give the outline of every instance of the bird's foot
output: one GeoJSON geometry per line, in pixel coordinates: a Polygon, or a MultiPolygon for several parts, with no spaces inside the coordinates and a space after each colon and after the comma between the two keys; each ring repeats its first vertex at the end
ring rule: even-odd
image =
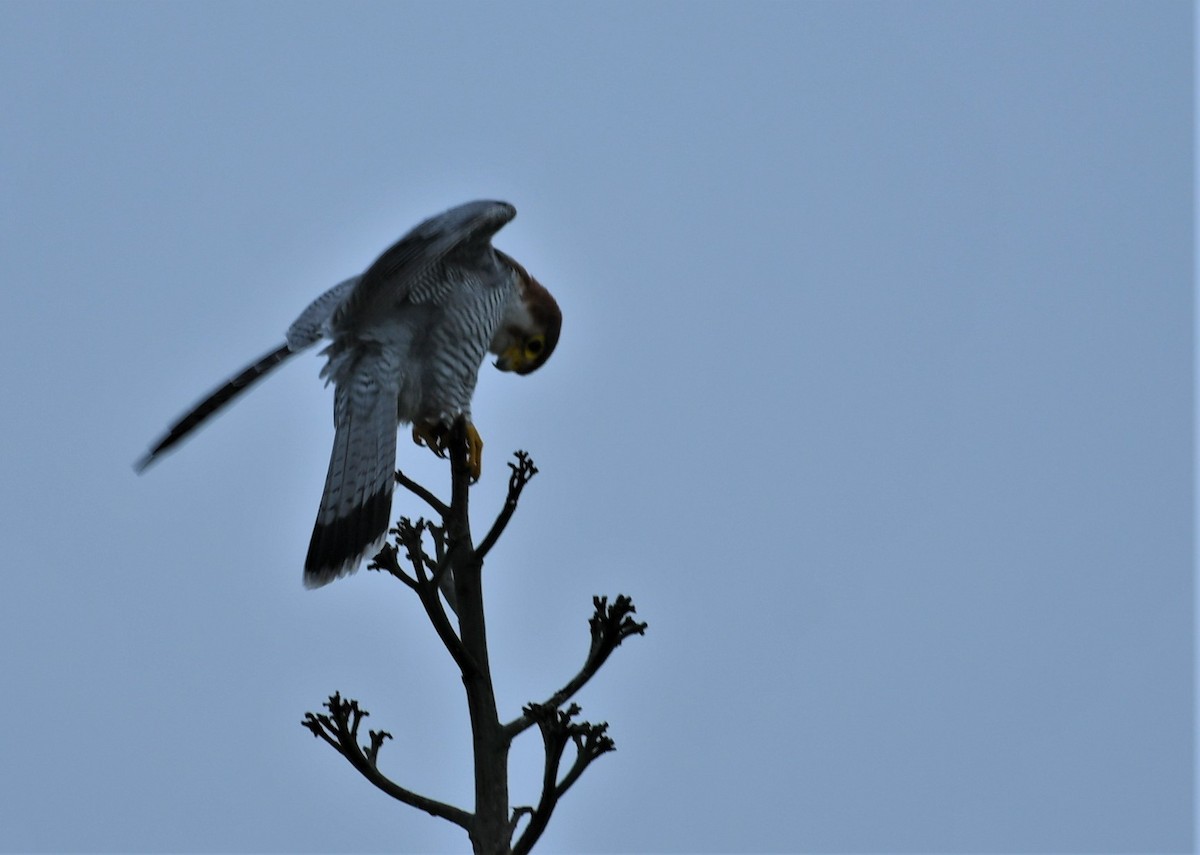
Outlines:
{"type": "Polygon", "coordinates": [[[440,424],[420,424],[414,423],[412,429],[413,440],[418,446],[427,447],[435,453],[439,458],[446,458],[447,448],[446,442],[448,431],[446,427],[440,424]]]}
{"type": "MultiPolygon", "coordinates": [[[[439,458],[447,457],[450,431],[449,427],[440,424],[414,424],[412,430],[413,439],[416,444],[430,448],[439,458]]],[[[477,482],[481,476],[482,463],[483,441],[472,422],[466,421],[467,443],[467,460],[472,483],[477,482]]]]}

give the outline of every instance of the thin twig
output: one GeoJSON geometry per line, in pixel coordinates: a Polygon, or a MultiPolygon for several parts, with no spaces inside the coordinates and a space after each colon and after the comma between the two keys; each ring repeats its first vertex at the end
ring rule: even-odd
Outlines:
{"type": "Polygon", "coordinates": [[[524,710],[525,715],[536,722],[543,736],[545,755],[542,790],[538,806],[533,809],[529,824],[513,847],[513,855],[524,855],[529,852],[544,831],[559,800],[579,778],[590,763],[603,754],[615,750],[615,745],[607,735],[607,723],[594,724],[573,721],[580,711],[579,705],[573,704],[565,710],[551,708],[537,704],[528,704],[524,710]],[[558,773],[563,753],[568,741],[575,742],[576,756],[569,772],[559,782],[558,773]]]}
{"type": "Polygon", "coordinates": [[[450,623],[438,595],[438,581],[443,571],[442,565],[447,561],[444,551],[438,544],[440,537],[435,535],[435,552],[442,554],[435,565],[423,549],[423,533],[429,526],[423,519],[414,524],[403,518],[396,530],[397,543],[405,548],[408,559],[417,577],[415,588],[429,619],[439,637],[461,671],[474,670],[479,667],[462,642],[461,638],[450,623]]]}
{"type": "Polygon", "coordinates": [[[532,810],[529,823],[520,837],[513,846],[513,855],[524,855],[529,852],[546,828],[557,802],[557,777],[561,759],[569,737],[567,728],[571,717],[579,710],[575,705],[566,712],[536,704],[529,704],[524,709],[525,715],[538,724],[543,737],[544,751],[543,781],[538,805],[532,810]]]}
{"type": "Polygon", "coordinates": [[[417,590],[418,586],[417,581],[406,573],[399,565],[397,558],[397,549],[393,544],[385,543],[381,549],[368,564],[367,569],[372,570],[386,571],[412,589],[417,590]]]}
{"type": "MultiPolygon", "coordinates": [[[[568,700],[592,678],[626,637],[644,634],[648,623],[634,621],[631,615],[637,611],[630,598],[619,594],[612,605],[608,606],[607,597],[593,597],[595,612],[589,620],[592,641],[582,669],[568,682],[539,706],[556,709],[568,700]]],[[[505,735],[510,741],[536,722],[526,713],[503,726],[505,735]]]]}
{"type": "Polygon", "coordinates": [[[515,453],[517,463],[508,463],[511,473],[505,503],[488,533],[477,548],[477,557],[481,560],[487,555],[502,534],[515,511],[524,486],[539,472],[527,452],[520,450],[515,453]]]}
{"type": "Polygon", "coordinates": [[[390,736],[382,731],[370,731],[371,744],[365,750],[357,744],[358,723],[369,714],[360,709],[356,700],[343,700],[339,693],[334,693],[324,705],[329,710],[328,714],[307,713],[302,724],[337,750],[369,781],[381,790],[399,801],[451,822],[465,829],[469,829],[473,818],[471,814],[452,805],[420,795],[397,784],[382,774],[377,767],[378,753],[383,741],[390,736]]]}
{"type": "Polygon", "coordinates": [[[426,502],[435,512],[444,517],[449,513],[449,507],[424,486],[410,479],[400,470],[395,471],[395,481],[426,502]]]}
{"type": "Polygon", "coordinates": [[[509,839],[511,839],[516,830],[522,816],[529,816],[531,819],[535,812],[533,806],[518,806],[513,808],[512,813],[512,817],[509,826],[509,839]]]}
{"type": "Polygon", "coordinates": [[[556,796],[560,799],[578,779],[591,762],[603,754],[615,750],[615,745],[612,739],[607,736],[607,721],[599,724],[580,723],[576,726],[577,730],[571,735],[577,750],[576,759],[571,768],[558,784],[556,790],[556,796]]]}

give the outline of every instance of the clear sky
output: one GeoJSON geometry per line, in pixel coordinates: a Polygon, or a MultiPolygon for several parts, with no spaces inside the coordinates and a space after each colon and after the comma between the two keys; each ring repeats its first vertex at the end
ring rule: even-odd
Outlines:
{"type": "MultiPolygon", "coordinates": [[[[508,451],[527,447],[542,470],[486,571],[494,665],[506,714],[560,685],[583,659],[592,594],[630,593],[651,630],[622,649],[580,698],[587,718],[608,721],[619,751],[598,761],[553,815],[545,852],[1170,852],[1193,846],[1193,8],[1188,2],[1033,2],[444,4],[0,3],[0,308],[3,336],[4,589],[0,596],[0,851],[463,851],[461,831],[386,799],[299,724],[334,689],[359,699],[392,734],[382,766],[404,784],[469,807],[470,772],[461,684],[414,598],[397,583],[365,571],[314,593],[299,581],[332,439],[331,399],[314,356],[299,358],[142,478],[130,466],[169,422],[221,378],[273,346],[310,298],[354,272],[420,219],[475,197],[511,200],[520,212],[496,241],[555,292],[566,314],[561,347],[544,370],[526,379],[483,369],[474,409],[488,452],[474,502],[480,527],[502,500],[508,451]]],[[[531,734],[513,760],[513,803],[536,799],[538,738],[531,734]]],[[[400,465],[444,491],[445,467],[401,438],[400,465]]],[[[419,513],[415,500],[399,495],[395,513],[419,513]]]]}

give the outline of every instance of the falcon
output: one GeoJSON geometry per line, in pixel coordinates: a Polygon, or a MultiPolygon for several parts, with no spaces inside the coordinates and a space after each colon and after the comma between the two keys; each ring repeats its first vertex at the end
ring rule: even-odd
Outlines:
{"type": "Polygon", "coordinates": [[[555,349],[561,329],[561,311],[551,294],[511,257],[491,246],[493,235],[516,215],[514,206],[500,201],[477,201],[455,207],[420,224],[384,252],[364,273],[339,283],[314,300],[288,329],[285,342],[233,376],[178,420],[135,466],[139,473],[275,367],[326,338],[321,376],[334,384],[334,441],[327,477],[305,563],[304,584],[315,588],[356,570],[362,559],[380,550],[389,527],[398,427],[410,423],[414,441],[445,457],[450,425],[462,416],[468,433],[468,460],[473,481],[480,476],[483,443],[471,420],[471,401],[482,362],[490,351],[499,370],[527,375],[543,365],[555,349]]]}

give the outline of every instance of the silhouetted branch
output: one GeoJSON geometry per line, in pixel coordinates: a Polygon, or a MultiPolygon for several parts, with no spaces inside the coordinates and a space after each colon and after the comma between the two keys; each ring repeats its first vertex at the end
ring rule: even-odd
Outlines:
{"type": "Polygon", "coordinates": [[[559,800],[575,782],[591,762],[603,754],[615,750],[615,745],[607,735],[607,723],[594,724],[572,721],[581,710],[576,703],[565,710],[555,709],[540,704],[529,704],[524,709],[525,716],[536,722],[543,737],[545,756],[542,790],[538,806],[532,810],[529,824],[513,847],[513,855],[523,855],[529,851],[544,831],[559,800]],[[568,742],[574,742],[576,749],[575,760],[567,774],[559,781],[558,774],[563,754],[568,742]]]}
{"type": "Polygon", "coordinates": [[[368,713],[360,709],[356,700],[343,700],[339,693],[334,693],[324,705],[329,714],[307,713],[302,724],[316,736],[323,739],[340,753],[368,780],[382,791],[404,803],[451,822],[465,829],[470,827],[471,815],[459,808],[418,794],[395,783],[381,773],[377,765],[379,751],[383,741],[391,735],[383,731],[369,731],[370,745],[364,749],[357,743],[359,726],[368,713]]]}
{"type": "Polygon", "coordinates": [[[535,809],[531,806],[517,806],[513,808],[511,820],[509,826],[509,839],[511,839],[519,824],[522,816],[528,816],[532,818],[535,809]]]}
{"type": "Polygon", "coordinates": [[[556,797],[560,798],[575,782],[591,762],[603,754],[616,750],[614,741],[607,735],[608,722],[597,724],[582,722],[575,726],[571,736],[576,748],[576,759],[568,773],[561,779],[556,788],[556,797]]]}
{"type": "Polygon", "coordinates": [[[483,559],[499,539],[516,509],[520,495],[526,484],[539,472],[527,452],[519,450],[515,454],[518,463],[508,463],[511,472],[506,501],[496,520],[476,551],[479,561],[483,559]]]}
{"type": "Polygon", "coordinates": [[[471,659],[445,613],[438,595],[440,578],[446,573],[444,549],[440,528],[434,536],[436,559],[432,559],[424,552],[422,539],[424,531],[437,528],[420,519],[414,524],[407,518],[401,518],[397,526],[389,531],[395,535],[395,546],[387,543],[367,568],[385,570],[416,591],[429,619],[447,650],[461,669],[470,669],[478,667],[471,659]],[[403,548],[416,578],[409,575],[398,565],[399,548],[403,548]]]}
{"type": "Polygon", "coordinates": [[[410,576],[399,566],[397,550],[393,544],[385,543],[378,554],[368,563],[367,570],[381,570],[386,571],[412,589],[418,590],[418,582],[410,576]]]}
{"type": "Polygon", "coordinates": [[[401,470],[396,470],[395,475],[396,482],[410,491],[426,502],[435,512],[444,517],[449,513],[449,507],[424,486],[408,478],[401,470]]]}
{"type": "MultiPolygon", "coordinates": [[[[583,667],[570,681],[539,706],[556,709],[568,700],[588,682],[625,638],[631,635],[643,635],[649,624],[634,621],[631,615],[637,612],[630,598],[624,595],[618,595],[612,605],[608,605],[607,597],[593,597],[595,612],[589,620],[591,635],[591,644],[583,667]]],[[[536,722],[527,713],[505,725],[504,730],[506,737],[511,740],[536,722]]]]}
{"type": "Polygon", "coordinates": [[[447,559],[447,544],[445,528],[428,524],[427,526],[434,543],[437,568],[433,576],[436,583],[451,610],[457,615],[457,599],[454,589],[453,577],[451,571],[450,563],[447,559]]]}
{"type": "Polygon", "coordinates": [[[499,720],[489,662],[482,588],[482,560],[498,542],[515,512],[523,489],[538,471],[528,453],[519,450],[511,463],[507,497],[482,543],[473,546],[467,502],[473,474],[468,458],[467,427],[460,418],[445,432],[437,447],[451,464],[451,500],[447,505],[426,488],[396,471],[396,482],[428,504],[441,519],[441,525],[402,516],[391,532],[394,542],[385,545],[369,564],[370,569],[386,571],[416,593],[435,631],[460,670],[470,716],[475,780],[474,813],[406,790],[378,770],[378,756],[390,733],[370,730],[368,745],[359,745],[359,726],[368,713],[335,692],[324,705],[328,713],[307,713],[303,725],[338,751],[375,786],[402,802],[448,820],[467,830],[475,853],[527,853],[540,838],[558,802],[597,757],[615,749],[606,725],[576,721],[579,706],[561,707],[592,678],[626,637],[643,634],[648,625],[634,620],[635,609],[630,598],[619,594],[610,606],[607,597],[594,597],[594,613],[589,621],[591,643],[582,669],[544,704],[529,703],[518,718],[505,725],[499,720]],[[513,739],[536,723],[542,735],[545,755],[541,793],[536,807],[508,808],[508,755],[513,739]],[[563,756],[569,743],[575,747],[574,761],[563,773],[563,756]],[[530,818],[516,842],[512,842],[523,817],[530,818]]]}

